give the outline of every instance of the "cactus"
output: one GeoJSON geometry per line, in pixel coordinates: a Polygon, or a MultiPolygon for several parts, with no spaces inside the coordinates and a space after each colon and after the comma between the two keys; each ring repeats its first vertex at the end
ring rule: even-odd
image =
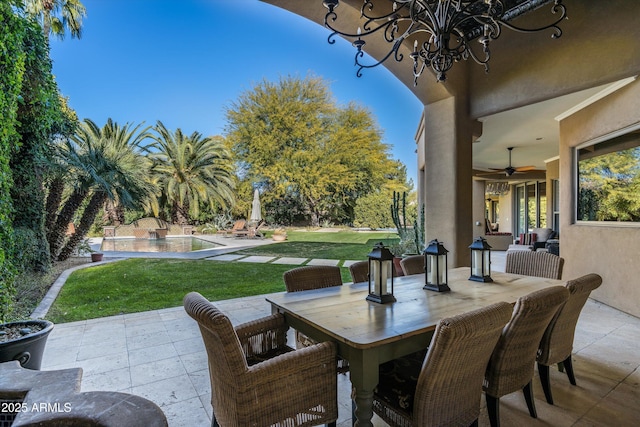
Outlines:
{"type": "Polygon", "coordinates": [[[406,221],[406,192],[403,192],[402,197],[402,203],[400,207],[400,193],[393,191],[393,202],[391,206],[391,215],[401,241],[404,241],[409,238],[409,230],[406,221]]]}

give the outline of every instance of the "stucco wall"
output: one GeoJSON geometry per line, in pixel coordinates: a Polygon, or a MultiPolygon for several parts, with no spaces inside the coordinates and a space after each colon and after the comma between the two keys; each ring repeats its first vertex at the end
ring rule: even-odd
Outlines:
{"type": "Polygon", "coordinates": [[[603,278],[603,285],[592,293],[592,297],[604,303],[636,316],[640,316],[640,265],[638,261],[640,254],[640,226],[588,225],[575,223],[575,193],[573,171],[573,148],[581,144],[607,135],[624,128],[640,124],[640,82],[636,81],[560,122],[560,148],[561,240],[560,251],[566,262],[562,278],[569,279],[592,272],[600,274],[603,278]]]}

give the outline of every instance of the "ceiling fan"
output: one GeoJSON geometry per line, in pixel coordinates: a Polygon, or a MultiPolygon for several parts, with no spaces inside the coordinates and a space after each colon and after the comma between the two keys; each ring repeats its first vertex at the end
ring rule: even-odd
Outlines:
{"type": "Polygon", "coordinates": [[[508,147],[509,155],[509,165],[503,169],[489,168],[494,172],[489,172],[478,174],[476,176],[487,175],[492,175],[498,173],[504,172],[507,177],[511,176],[515,173],[522,173],[536,170],[536,166],[530,166],[512,167],[512,160],[511,155],[514,147],[508,147]]]}

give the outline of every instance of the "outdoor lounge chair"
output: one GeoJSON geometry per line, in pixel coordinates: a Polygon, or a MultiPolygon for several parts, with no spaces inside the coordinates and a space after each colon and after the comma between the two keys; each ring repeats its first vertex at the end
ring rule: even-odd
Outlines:
{"type": "Polygon", "coordinates": [[[211,402],[213,409],[212,426],[233,427],[282,425],[292,426],[305,426],[329,423],[334,425],[338,417],[337,399],[336,344],[325,342],[297,351],[285,345],[288,327],[282,314],[276,314],[240,325],[234,329],[229,319],[199,293],[191,292],[184,297],[184,309],[198,324],[207,353],[211,387],[211,402]]]}
{"type": "Polygon", "coordinates": [[[496,427],[500,426],[499,415],[499,401],[501,397],[519,390],[523,391],[531,418],[537,418],[532,386],[537,350],[543,334],[559,307],[567,301],[569,293],[563,286],[553,286],[539,290],[518,298],[514,307],[511,319],[504,329],[492,354],[485,375],[484,387],[489,418],[491,427],[496,427]]]}
{"type": "Polygon", "coordinates": [[[246,225],[246,220],[237,220],[230,229],[219,230],[215,233],[217,234],[221,234],[225,237],[229,237],[229,236],[234,234],[237,231],[245,229],[246,225]]]}
{"type": "Polygon", "coordinates": [[[428,349],[382,364],[379,369],[380,379],[374,393],[373,411],[391,426],[465,426],[476,425],[481,408],[482,384],[487,363],[504,326],[509,320],[512,310],[512,306],[504,301],[489,306],[449,318],[442,319],[438,324],[428,349]]]}
{"type": "Polygon", "coordinates": [[[580,313],[591,292],[602,284],[601,276],[592,273],[567,282],[565,286],[569,292],[569,299],[557,312],[551,321],[544,334],[540,343],[537,358],[538,371],[547,402],[553,404],[549,373],[549,366],[556,364],[563,366],[571,384],[576,385],[571,359],[575,330],[580,313]]]}

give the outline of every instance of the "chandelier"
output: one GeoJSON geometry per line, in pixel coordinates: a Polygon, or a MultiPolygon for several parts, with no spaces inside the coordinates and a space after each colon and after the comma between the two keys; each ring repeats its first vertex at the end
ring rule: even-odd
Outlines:
{"type": "Polygon", "coordinates": [[[508,194],[510,190],[510,186],[508,182],[501,181],[503,182],[490,182],[486,183],[485,190],[485,194],[490,195],[504,196],[504,195],[508,194]]]}
{"type": "Polygon", "coordinates": [[[338,19],[336,9],[339,5],[339,0],[323,0],[323,4],[328,10],[324,20],[324,25],[333,32],[328,37],[329,44],[334,44],[336,34],[352,40],[356,50],[355,63],[358,68],[356,75],[361,78],[363,69],[376,67],[392,56],[398,62],[402,61],[404,55],[398,51],[406,39],[413,43],[413,50],[410,56],[413,62],[414,85],[427,66],[433,69],[439,82],[446,81],[446,74],[457,61],[466,60],[470,57],[485,68],[485,72],[489,71],[488,62],[490,58],[489,42],[499,37],[503,26],[518,32],[535,32],[553,28],[552,38],[559,38],[563,34],[558,25],[566,16],[566,6],[559,0],[385,0],[364,0],[361,10],[361,19],[365,22],[354,32],[345,32],[333,27],[338,19]],[[554,2],[551,12],[560,16],[553,22],[540,28],[528,29],[515,26],[507,22],[521,15],[549,2],[554,2]],[[365,54],[362,50],[366,43],[363,38],[376,34],[392,45],[389,51],[379,62],[369,64],[361,62],[365,54]],[[481,53],[476,53],[470,43],[476,39],[481,47],[481,53]]]}

